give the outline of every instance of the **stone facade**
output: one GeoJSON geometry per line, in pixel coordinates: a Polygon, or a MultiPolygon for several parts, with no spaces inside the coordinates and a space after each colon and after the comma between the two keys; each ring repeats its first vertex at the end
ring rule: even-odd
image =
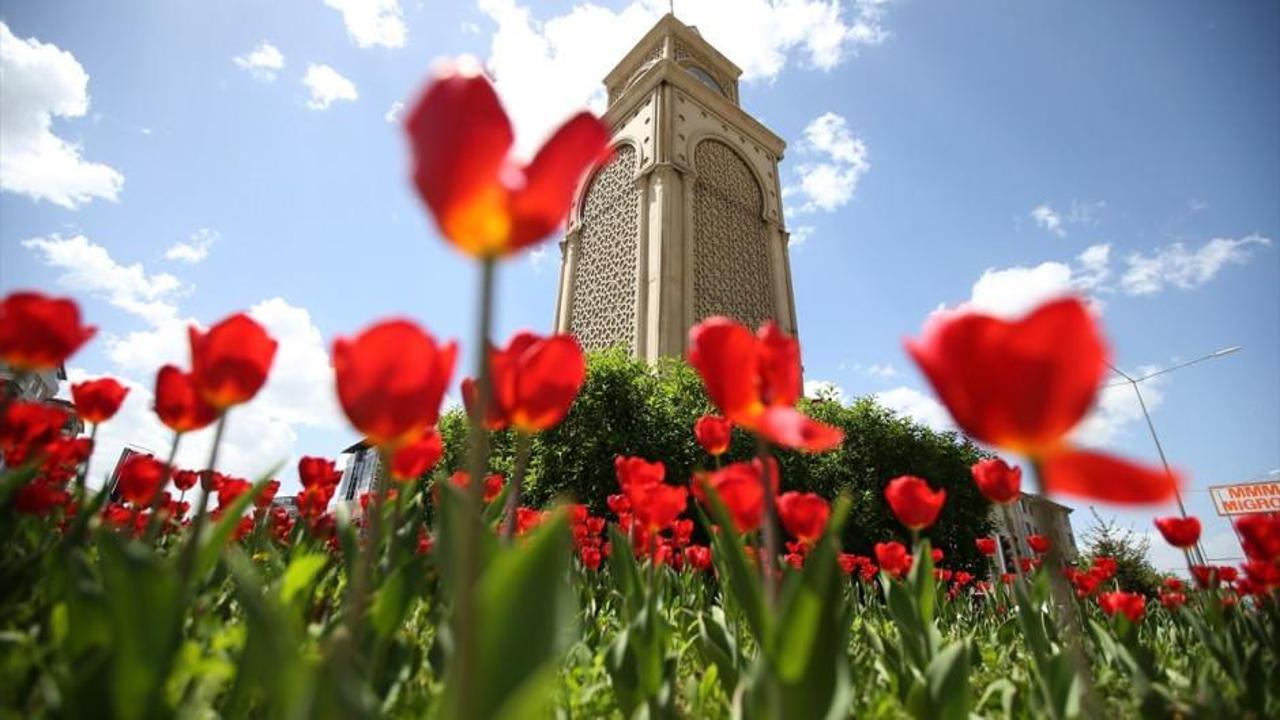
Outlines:
{"type": "Polygon", "coordinates": [[[738,106],[738,78],[742,72],[691,28],[668,15],[661,19],[604,79],[610,103],[603,119],[612,127],[613,159],[583,183],[562,244],[562,261],[555,322],[557,331],[574,332],[587,350],[619,345],[648,360],[685,353],[688,329],[704,316],[726,315],[753,326],[772,318],[790,335],[797,330],[778,172],[786,143],[738,106]]]}

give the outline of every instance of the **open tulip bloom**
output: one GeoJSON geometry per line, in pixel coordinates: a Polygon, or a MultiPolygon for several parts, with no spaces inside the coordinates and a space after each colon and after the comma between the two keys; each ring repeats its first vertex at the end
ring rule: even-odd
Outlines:
{"type": "Polygon", "coordinates": [[[907,348],[960,428],[973,439],[1029,458],[1037,465],[1043,490],[1116,503],[1163,503],[1175,494],[1178,478],[1162,470],[1141,466],[1105,454],[1073,448],[1067,436],[1093,405],[1106,370],[1107,351],[1094,320],[1081,299],[1067,298],[1044,304],[1020,320],[1010,321],[971,311],[941,312],[929,321],[921,338],[908,341],[907,348]]]}

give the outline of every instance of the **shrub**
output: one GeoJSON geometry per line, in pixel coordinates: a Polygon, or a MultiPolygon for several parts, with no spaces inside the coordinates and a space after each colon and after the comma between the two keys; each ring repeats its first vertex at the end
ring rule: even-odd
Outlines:
{"type": "MultiPolygon", "coordinates": [[[[700,415],[715,412],[696,373],[683,360],[666,358],[651,366],[616,349],[589,355],[587,381],[565,422],[533,439],[526,481],[527,502],[541,506],[562,495],[588,505],[594,514],[606,515],[606,496],[618,492],[612,461],[616,455],[634,455],[665,462],[670,483],[688,479],[696,470],[714,468],[713,461],[696,443],[691,428],[700,415]]],[[[853,514],[842,535],[846,551],[869,555],[874,544],[892,536],[907,539],[904,530],[893,519],[883,495],[884,484],[898,475],[915,474],[948,491],[948,500],[939,521],[928,533],[936,546],[947,552],[949,566],[984,573],[986,566],[971,539],[991,532],[987,506],[972,482],[968,468],[983,455],[977,446],[952,432],[937,432],[893,413],[867,397],[845,404],[831,397],[804,401],[804,410],[819,420],[840,427],[847,437],[839,449],[816,456],[783,450],[776,453],[782,469],[782,490],[813,491],[829,499],[846,492],[853,500],[853,514]]],[[[460,408],[444,416],[440,427],[446,442],[446,468],[465,468],[466,417],[460,408]]],[[[514,469],[515,442],[511,432],[494,433],[492,470],[508,474],[514,469]]],[[[758,451],[748,433],[735,430],[733,443],[723,462],[750,459],[758,451]]]]}

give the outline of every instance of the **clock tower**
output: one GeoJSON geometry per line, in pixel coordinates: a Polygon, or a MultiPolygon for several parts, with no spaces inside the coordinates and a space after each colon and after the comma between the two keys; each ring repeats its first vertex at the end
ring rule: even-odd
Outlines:
{"type": "Polygon", "coordinates": [[[741,70],[714,48],[696,30],[667,13],[604,78],[609,103],[603,119],[612,128],[612,159],[583,181],[561,244],[560,278],[555,321],[556,331],[574,333],[587,351],[619,346],[648,361],[685,352],[689,328],[707,316],[726,315],[753,328],[772,319],[788,334],[796,335],[796,318],[777,167],[786,143],[740,107],[738,85],[741,70]]]}

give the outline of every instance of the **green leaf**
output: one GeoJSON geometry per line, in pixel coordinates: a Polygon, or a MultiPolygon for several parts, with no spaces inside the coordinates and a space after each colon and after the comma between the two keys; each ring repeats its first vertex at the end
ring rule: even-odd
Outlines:
{"type": "Polygon", "coordinates": [[[279,582],[278,594],[281,604],[290,605],[299,594],[309,589],[317,577],[327,564],[328,559],[324,554],[315,553],[297,552],[290,561],[279,582]]]}
{"type": "Polygon", "coordinates": [[[96,534],[101,554],[105,596],[112,620],[112,705],[117,718],[139,718],[162,714],[164,684],[180,642],[181,621],[180,588],[177,574],[172,572],[168,564],[146,547],[122,538],[111,530],[103,530],[96,534]]]}
{"type": "MultiPolygon", "coordinates": [[[[567,520],[564,511],[557,511],[554,517],[511,547],[501,548],[495,555],[476,586],[476,694],[470,698],[475,718],[487,718],[519,712],[525,717],[540,717],[551,699],[550,693],[535,691],[545,683],[547,665],[555,666],[557,654],[569,638],[564,633],[572,612],[572,599],[568,577],[569,557],[569,538],[567,520]],[[505,705],[513,698],[523,698],[509,709],[505,705]]],[[[457,715],[459,684],[454,677],[446,686],[445,715],[457,715]]]]}
{"type": "Polygon", "coordinates": [[[244,493],[225,508],[220,520],[215,524],[205,538],[199,539],[201,543],[193,577],[197,579],[205,577],[216,564],[219,557],[242,518],[246,510],[279,469],[279,464],[255,482],[250,490],[244,493]]]}
{"type": "Polygon", "coordinates": [[[942,720],[965,720],[968,716],[972,701],[969,680],[969,662],[970,650],[968,641],[953,642],[940,651],[930,663],[925,672],[928,693],[932,706],[932,717],[942,720]]]}
{"type": "Polygon", "coordinates": [[[703,512],[700,505],[695,504],[699,518],[712,542],[714,559],[722,583],[727,583],[727,590],[743,613],[757,642],[763,644],[768,637],[769,617],[766,611],[760,576],[749,567],[741,539],[735,531],[731,518],[714,488],[707,487],[706,495],[710,505],[711,517],[722,530],[718,533],[713,530],[711,522],[703,512]]]}
{"type": "Polygon", "coordinates": [[[401,566],[389,575],[378,590],[371,611],[371,621],[377,633],[384,638],[394,633],[401,623],[408,609],[411,596],[411,588],[405,574],[405,566],[401,566]]]}

